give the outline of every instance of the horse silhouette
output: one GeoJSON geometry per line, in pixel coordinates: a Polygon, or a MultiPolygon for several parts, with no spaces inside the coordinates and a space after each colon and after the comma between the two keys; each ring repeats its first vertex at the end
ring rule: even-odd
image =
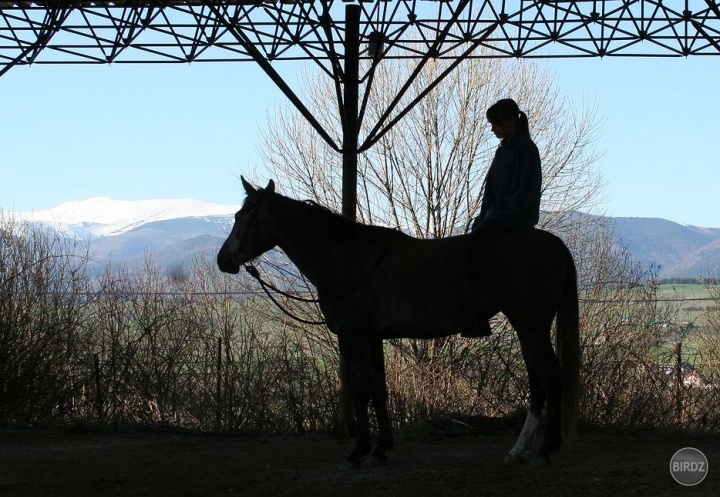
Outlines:
{"type": "Polygon", "coordinates": [[[394,229],[360,224],[314,203],[295,200],[276,193],[272,179],[265,188],[255,188],[242,178],[247,198],[235,217],[234,227],[217,255],[218,266],[224,272],[237,274],[243,264],[278,246],[316,288],[319,304],[329,329],[337,335],[341,355],[348,372],[356,419],[356,443],[342,467],[356,467],[368,461],[383,463],[394,444],[388,415],[383,340],[391,338],[431,339],[461,333],[472,335],[482,329],[483,319],[502,311],[517,334],[528,373],[531,404],[520,436],[504,461],[511,463],[547,464],[551,453],[560,448],[562,435],[574,436],[578,415],[580,354],[576,270],[571,254],[559,238],[541,229],[509,231],[472,251],[474,234],[427,240],[416,239],[394,229]],[[377,417],[378,441],[372,450],[368,407],[371,400],[377,417]],[[534,452],[533,444],[547,400],[546,424],[542,446],[534,452]],[[551,341],[552,321],[556,320],[556,355],[551,341]],[[470,266],[479,268],[478,272],[468,271],[470,266]]]}

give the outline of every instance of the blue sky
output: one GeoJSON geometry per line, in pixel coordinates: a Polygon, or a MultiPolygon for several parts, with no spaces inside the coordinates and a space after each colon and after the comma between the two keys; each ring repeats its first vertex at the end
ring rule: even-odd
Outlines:
{"type": "MultiPolygon", "coordinates": [[[[46,209],[67,201],[105,195],[119,199],[190,198],[224,204],[238,204],[243,198],[237,174],[257,172],[264,178],[257,156],[259,126],[265,121],[265,113],[284,101],[284,97],[254,63],[198,64],[188,65],[35,66],[14,68],[0,79],[0,144],[2,171],[0,186],[0,209],[24,211],[46,209]]],[[[693,57],[686,59],[629,58],[548,60],[536,62],[555,72],[559,86],[580,105],[583,99],[596,100],[605,123],[596,148],[604,154],[598,164],[606,179],[606,213],[617,216],[660,217],[681,223],[720,228],[720,156],[718,142],[720,57],[693,57]]],[[[292,83],[297,64],[278,63],[292,83]]]]}

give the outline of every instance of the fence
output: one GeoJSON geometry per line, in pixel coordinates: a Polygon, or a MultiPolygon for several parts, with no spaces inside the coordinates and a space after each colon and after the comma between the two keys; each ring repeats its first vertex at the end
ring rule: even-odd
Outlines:
{"type": "MultiPolygon", "coordinates": [[[[333,337],[323,328],[300,325],[280,314],[266,301],[248,292],[154,292],[141,291],[97,294],[33,295],[33,319],[22,319],[29,310],[8,312],[7,301],[17,301],[17,294],[5,299],[1,321],[3,357],[0,420],[13,423],[89,423],[116,427],[139,424],[199,430],[273,433],[329,430],[336,409],[337,351],[333,337]]],[[[720,395],[715,377],[702,370],[706,352],[692,345],[685,352],[672,341],[667,330],[655,327],[656,312],[645,316],[644,308],[658,305],[651,300],[606,298],[583,300],[583,419],[594,424],[682,426],[714,430],[719,429],[720,395]]],[[[397,339],[385,345],[392,420],[398,427],[448,414],[460,416],[506,416],[526,404],[527,389],[523,362],[513,332],[502,318],[497,318],[492,337],[478,342],[457,337],[423,342],[397,339]]]]}
{"type": "MultiPolygon", "coordinates": [[[[324,327],[302,325],[280,313],[243,278],[227,278],[202,261],[181,275],[165,273],[150,262],[135,272],[109,272],[90,279],[76,258],[53,255],[65,252],[32,231],[0,231],[0,423],[67,424],[80,422],[115,427],[139,424],[197,430],[270,433],[329,430],[336,410],[338,355],[335,340],[324,327]]],[[[671,299],[658,297],[656,286],[635,284],[582,286],[581,304],[583,419],[592,424],[675,426],[720,430],[720,390],[717,386],[720,363],[720,314],[717,307],[708,304],[692,333],[679,333],[667,323],[683,323],[671,299]]],[[[528,403],[524,365],[514,334],[501,316],[494,321],[494,335],[481,341],[454,337],[429,341],[395,340],[385,344],[391,418],[397,427],[443,415],[472,416],[505,416],[528,403]]],[[[310,316],[318,311],[312,306],[288,303],[296,314],[310,316]]],[[[717,288],[713,286],[712,302],[720,302],[717,288]]]]}

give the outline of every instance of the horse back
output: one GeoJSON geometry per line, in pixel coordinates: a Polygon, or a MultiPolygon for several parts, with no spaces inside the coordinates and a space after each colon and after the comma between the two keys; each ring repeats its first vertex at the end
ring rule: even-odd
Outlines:
{"type": "MultiPolygon", "coordinates": [[[[559,282],[565,275],[558,267],[564,264],[564,245],[557,237],[541,229],[502,235],[476,254],[467,246],[473,235],[466,235],[427,240],[416,239],[395,231],[354,246],[363,256],[346,267],[353,267],[354,274],[347,281],[363,279],[363,284],[346,297],[322,306],[328,321],[342,322],[341,326],[373,330],[383,338],[405,337],[430,338],[459,333],[477,326],[478,319],[499,311],[512,311],[511,306],[521,303],[522,307],[533,301],[547,300],[548,293],[558,294],[561,289],[559,282]],[[470,270],[471,260],[475,263],[479,260],[483,270],[479,278],[470,270]]],[[[544,306],[551,306],[555,303],[548,301],[544,306]]]]}
{"type": "Polygon", "coordinates": [[[475,255],[482,258],[486,277],[486,284],[493,287],[500,309],[507,314],[514,312],[527,313],[534,309],[555,310],[559,304],[563,289],[566,283],[566,276],[575,270],[571,254],[560,238],[549,232],[539,229],[507,232],[497,239],[496,243],[483,254],[475,255]]]}

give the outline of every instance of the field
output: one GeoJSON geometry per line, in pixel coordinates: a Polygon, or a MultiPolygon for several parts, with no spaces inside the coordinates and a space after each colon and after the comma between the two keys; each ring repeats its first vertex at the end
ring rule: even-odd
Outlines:
{"type": "Polygon", "coordinates": [[[662,303],[672,306],[678,310],[678,317],[683,321],[690,323],[696,323],[706,311],[708,307],[714,307],[716,304],[706,286],[701,284],[663,284],[658,286],[657,300],[662,303]]]}
{"type": "Polygon", "coordinates": [[[539,469],[502,464],[503,457],[515,441],[516,433],[502,431],[481,435],[447,436],[440,433],[400,437],[388,465],[351,471],[337,470],[339,462],[350,451],[350,442],[331,441],[324,435],[308,435],[296,437],[242,437],[197,435],[156,432],[139,432],[119,434],[37,430],[0,430],[0,496],[5,497],[173,496],[257,496],[310,495],[317,497],[368,495],[469,496],[487,495],[626,496],[720,495],[720,437],[693,435],[655,430],[614,431],[608,430],[583,432],[573,446],[556,456],[549,467],[539,469]],[[710,471],[706,479],[695,487],[682,487],[672,479],[669,469],[671,456],[678,450],[688,446],[699,448],[708,459],[710,471]]]}

